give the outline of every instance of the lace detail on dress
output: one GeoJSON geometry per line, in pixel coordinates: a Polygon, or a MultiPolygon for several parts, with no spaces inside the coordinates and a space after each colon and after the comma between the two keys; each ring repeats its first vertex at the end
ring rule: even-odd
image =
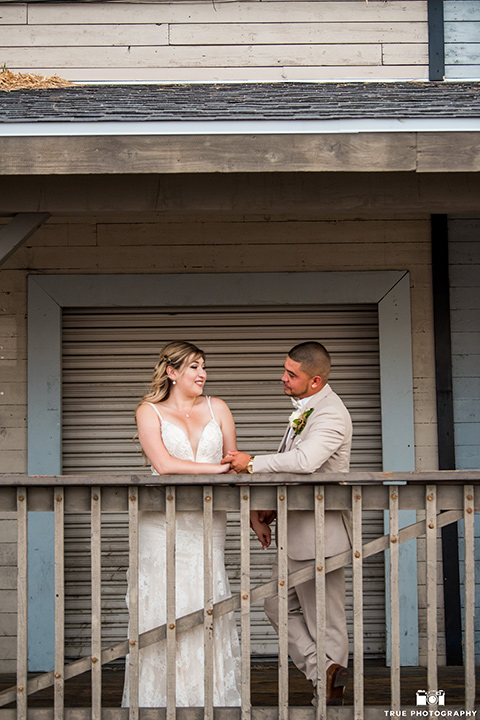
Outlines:
{"type": "MultiPolygon", "coordinates": [[[[166,537],[165,514],[158,512],[141,512],[139,519],[139,630],[143,632],[163,624],[166,619],[166,537]]],[[[203,514],[199,512],[176,512],[176,615],[180,617],[203,607],[203,514]]],[[[230,614],[214,619],[214,705],[219,706],[240,706],[240,647],[234,616],[230,614]]],[[[204,706],[204,651],[203,625],[177,635],[176,686],[176,705],[185,707],[204,706]]],[[[181,428],[161,417],[162,439],[169,454],[180,459],[202,462],[219,463],[223,454],[223,437],[221,429],[212,412],[212,418],[205,426],[199,441],[196,458],[187,436],[181,428]]],[[[166,703],[166,649],[164,641],[140,650],[139,703],[141,707],[164,707],[166,703]]],[[[224,560],[224,550],[226,526],[226,513],[215,511],[213,521],[213,553],[214,603],[231,596],[224,560]]],[[[122,706],[128,707],[128,655],[126,665],[126,679],[122,706]]]]}

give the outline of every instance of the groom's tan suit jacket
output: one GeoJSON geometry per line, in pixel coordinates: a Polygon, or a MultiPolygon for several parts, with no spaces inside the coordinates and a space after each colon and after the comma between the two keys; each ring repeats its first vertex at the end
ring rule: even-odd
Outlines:
{"type": "MultiPolygon", "coordinates": [[[[352,424],[350,415],[341,399],[328,384],[321,390],[310,397],[304,406],[304,411],[313,409],[302,432],[298,435],[291,433],[288,438],[288,428],[276,454],[254,456],[253,473],[285,472],[306,474],[316,472],[348,472],[352,439],[352,424]]],[[[315,521],[313,512],[305,511],[288,511],[288,556],[295,560],[306,560],[315,557],[315,521]]],[[[329,557],[351,548],[349,515],[340,511],[326,511],[325,516],[325,556],[329,557]]]]}

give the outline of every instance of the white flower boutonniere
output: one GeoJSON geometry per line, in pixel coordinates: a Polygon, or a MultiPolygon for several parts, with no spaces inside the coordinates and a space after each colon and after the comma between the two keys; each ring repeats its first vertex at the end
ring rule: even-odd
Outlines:
{"type": "Polygon", "coordinates": [[[298,435],[302,432],[306,425],[308,418],[313,411],[313,408],[307,410],[302,412],[299,410],[294,411],[289,418],[289,427],[294,430],[295,435],[298,435]]]}

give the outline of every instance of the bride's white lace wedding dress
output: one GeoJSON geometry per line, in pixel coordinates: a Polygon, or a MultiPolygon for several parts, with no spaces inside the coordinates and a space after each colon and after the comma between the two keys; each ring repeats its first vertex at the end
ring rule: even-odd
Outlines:
{"type": "MultiPolygon", "coordinates": [[[[139,523],[139,629],[140,633],[166,623],[166,536],[165,513],[153,512],[140,512],[139,523]]],[[[180,617],[203,607],[203,512],[176,512],[176,615],[180,617]]],[[[240,652],[239,641],[233,613],[214,619],[214,706],[240,706],[240,652]]],[[[204,706],[204,631],[201,625],[177,635],[176,684],[176,705],[185,707],[204,706]]],[[[151,403],[160,417],[162,438],[166,448],[171,456],[181,459],[209,463],[219,463],[223,454],[223,438],[221,429],[213,414],[209,397],[207,399],[212,417],[203,430],[195,457],[189,440],[181,428],[162,418],[155,404],[151,403]]],[[[164,707],[166,703],[166,643],[163,641],[140,650],[139,707],[164,707]]],[[[227,513],[215,511],[213,522],[213,559],[214,603],[231,596],[224,561],[224,550],[227,513]]],[[[127,656],[122,707],[129,707],[128,660],[127,656]]]]}

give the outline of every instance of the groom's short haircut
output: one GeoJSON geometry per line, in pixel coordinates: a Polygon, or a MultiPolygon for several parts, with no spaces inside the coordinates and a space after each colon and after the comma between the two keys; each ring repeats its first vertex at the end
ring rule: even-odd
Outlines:
{"type": "Polygon", "coordinates": [[[288,354],[291,359],[300,363],[301,370],[311,377],[319,375],[325,383],[328,379],[331,365],[331,359],[329,354],[325,347],[320,343],[315,341],[309,341],[297,345],[290,350],[288,354]]]}

